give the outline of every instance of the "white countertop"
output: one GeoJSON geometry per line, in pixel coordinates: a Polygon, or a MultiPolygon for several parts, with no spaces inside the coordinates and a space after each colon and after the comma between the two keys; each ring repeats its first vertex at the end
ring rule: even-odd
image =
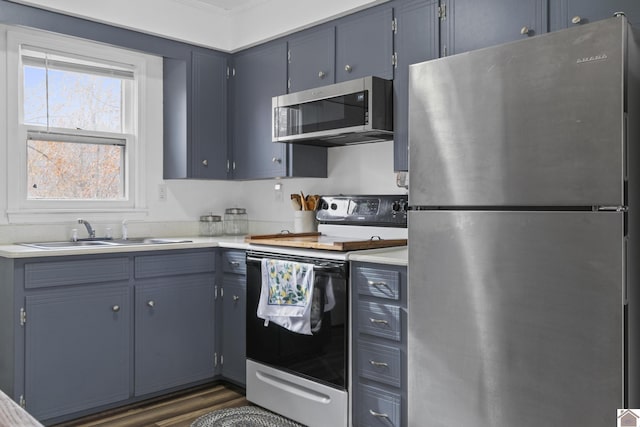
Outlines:
{"type": "MultiPolygon", "coordinates": [[[[190,240],[192,242],[130,245],[124,245],[62,248],[56,249],[42,249],[13,244],[5,245],[0,245],[0,257],[11,258],[56,257],[60,256],[134,252],[202,248],[213,248],[217,247],[244,250],[249,249],[249,244],[244,241],[244,236],[235,236],[197,237],[169,237],[178,240],[190,240]]],[[[347,253],[345,258],[351,261],[357,261],[396,265],[407,265],[408,254],[406,247],[396,247],[355,251],[347,253]]],[[[273,250],[273,246],[268,248],[273,250]]]]}
{"type": "Polygon", "coordinates": [[[395,247],[357,251],[349,253],[348,259],[352,261],[369,262],[373,263],[408,266],[408,250],[406,246],[395,247]]]}
{"type": "Polygon", "coordinates": [[[42,249],[13,244],[7,245],[0,245],[0,257],[11,258],[24,258],[45,257],[98,254],[169,250],[215,247],[220,247],[245,250],[248,248],[248,244],[244,242],[244,236],[190,237],[172,237],[169,239],[182,240],[189,240],[192,242],[129,245],[100,246],[47,249],[42,249]]]}

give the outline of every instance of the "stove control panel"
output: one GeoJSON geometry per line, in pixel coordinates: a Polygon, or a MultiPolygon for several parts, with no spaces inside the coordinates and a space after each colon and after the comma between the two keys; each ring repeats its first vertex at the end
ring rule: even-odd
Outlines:
{"type": "Polygon", "coordinates": [[[407,227],[408,195],[368,195],[348,196],[340,195],[338,196],[322,196],[316,212],[316,218],[320,223],[333,224],[367,225],[378,226],[407,227]]]}

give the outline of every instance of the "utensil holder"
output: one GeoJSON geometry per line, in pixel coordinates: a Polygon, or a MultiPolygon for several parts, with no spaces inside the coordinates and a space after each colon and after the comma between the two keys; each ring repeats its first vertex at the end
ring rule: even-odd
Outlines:
{"type": "Polygon", "coordinates": [[[302,233],[313,232],[317,231],[317,227],[315,215],[315,211],[307,210],[302,210],[298,211],[294,211],[294,233],[302,233]]]}

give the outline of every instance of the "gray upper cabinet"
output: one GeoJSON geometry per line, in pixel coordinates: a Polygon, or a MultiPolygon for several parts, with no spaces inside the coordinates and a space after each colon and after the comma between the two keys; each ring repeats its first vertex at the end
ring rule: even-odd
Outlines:
{"type": "Polygon", "coordinates": [[[396,23],[395,38],[395,47],[396,67],[393,85],[394,97],[394,171],[408,171],[408,72],[410,64],[417,63],[436,58],[439,54],[438,0],[420,0],[398,4],[394,9],[396,23]]]}
{"type": "Polygon", "coordinates": [[[391,8],[375,8],[341,20],[336,27],[336,81],[340,82],[371,75],[387,79],[393,79],[393,12],[391,8]]]}
{"type": "Polygon", "coordinates": [[[232,175],[234,179],[257,179],[298,176],[305,177],[327,177],[326,148],[322,147],[291,145],[272,142],[272,97],[287,93],[287,47],[285,42],[274,42],[241,52],[234,56],[232,108],[233,148],[232,175]]]}
{"type": "Polygon", "coordinates": [[[634,0],[550,0],[551,10],[551,21],[552,29],[556,29],[569,28],[573,26],[586,24],[594,21],[608,18],[612,16],[617,12],[624,12],[630,22],[634,25],[640,24],[640,1],[634,0]]]}
{"type": "Polygon", "coordinates": [[[229,157],[227,153],[227,130],[226,126],[227,96],[227,81],[226,77],[227,61],[225,57],[194,52],[192,58],[192,112],[191,116],[192,126],[192,153],[191,157],[192,167],[191,177],[205,179],[225,179],[227,175],[227,161],[229,157]]]}
{"type": "Polygon", "coordinates": [[[233,152],[233,177],[237,179],[266,178],[286,176],[286,144],[271,143],[271,107],[272,97],[286,93],[286,65],[287,49],[284,41],[263,46],[239,53],[234,57],[233,96],[233,152]]]}
{"type": "Polygon", "coordinates": [[[225,179],[227,175],[228,146],[227,131],[227,55],[193,51],[189,61],[172,58],[164,58],[163,96],[164,102],[164,138],[163,175],[165,179],[195,178],[200,179],[225,179]]]}
{"type": "Polygon", "coordinates": [[[289,93],[335,83],[335,27],[330,27],[293,37],[288,42],[288,57],[289,93]]]}
{"type": "Polygon", "coordinates": [[[476,0],[441,0],[441,57],[517,40],[544,33],[548,31],[548,15],[547,0],[487,0],[480,2],[476,0]]]}

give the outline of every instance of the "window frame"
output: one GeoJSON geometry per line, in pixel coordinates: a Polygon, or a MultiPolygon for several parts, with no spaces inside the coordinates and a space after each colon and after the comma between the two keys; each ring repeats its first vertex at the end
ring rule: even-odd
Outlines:
{"type": "MultiPolygon", "coordinates": [[[[144,181],[146,168],[145,161],[145,140],[147,120],[145,113],[145,105],[150,99],[147,89],[147,69],[149,61],[162,61],[160,58],[96,42],[44,31],[8,26],[0,26],[5,35],[7,74],[5,90],[7,94],[7,140],[6,144],[7,162],[7,207],[6,212],[10,223],[41,222],[53,222],[67,219],[81,213],[90,213],[112,217],[114,213],[128,213],[128,218],[143,218],[147,212],[146,188],[144,181]],[[24,125],[23,120],[24,111],[23,100],[23,67],[20,47],[24,45],[27,50],[36,48],[74,57],[81,57],[108,64],[122,64],[132,69],[135,77],[130,83],[131,96],[125,97],[124,110],[123,133],[107,133],[111,135],[124,136],[126,143],[124,163],[124,200],[55,200],[27,199],[27,134],[31,131],[65,132],[69,130],[33,125],[24,125]]],[[[78,134],[101,137],[105,136],[105,132],[82,130],[78,134]]]]}

